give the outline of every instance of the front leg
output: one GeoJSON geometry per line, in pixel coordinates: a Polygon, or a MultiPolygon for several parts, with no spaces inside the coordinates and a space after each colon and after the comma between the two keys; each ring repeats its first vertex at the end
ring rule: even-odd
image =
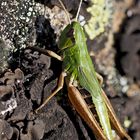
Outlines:
{"type": "Polygon", "coordinates": [[[41,53],[46,55],[50,55],[50,56],[55,58],[60,61],[63,61],[62,57],[57,54],[54,52],[50,50],[46,50],[38,47],[32,46],[33,47],[30,46],[26,47],[32,50],[37,51],[41,53]]]}

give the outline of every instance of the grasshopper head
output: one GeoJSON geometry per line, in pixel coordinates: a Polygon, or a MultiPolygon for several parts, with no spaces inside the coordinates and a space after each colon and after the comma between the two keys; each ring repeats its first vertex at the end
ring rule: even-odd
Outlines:
{"type": "Polygon", "coordinates": [[[69,15],[64,5],[61,0],[59,0],[60,3],[65,11],[68,18],[70,24],[66,26],[66,27],[62,32],[59,40],[59,44],[58,46],[60,50],[61,51],[66,50],[64,49],[69,48],[75,45],[76,42],[77,44],[80,40],[81,39],[80,36],[84,36],[84,33],[81,26],[77,21],[80,10],[82,4],[82,0],[80,0],[79,6],[76,16],[75,21],[71,22],[69,15]]]}
{"type": "Polygon", "coordinates": [[[66,26],[66,27],[62,32],[59,40],[59,44],[58,46],[61,52],[62,51],[64,50],[64,49],[72,47],[76,44],[77,44],[77,45],[86,40],[85,37],[83,30],[79,22],[73,21],[72,23],[66,26]]]}
{"type": "Polygon", "coordinates": [[[58,46],[60,50],[61,51],[72,46],[73,46],[74,42],[75,44],[74,34],[73,21],[71,24],[67,25],[63,31],[62,31],[59,41],[59,45],[58,46]]]}

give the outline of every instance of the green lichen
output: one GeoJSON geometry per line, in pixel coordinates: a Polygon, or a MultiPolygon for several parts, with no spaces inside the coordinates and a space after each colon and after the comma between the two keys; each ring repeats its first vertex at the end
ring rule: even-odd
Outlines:
{"type": "Polygon", "coordinates": [[[91,40],[92,40],[96,37],[103,33],[104,32],[105,32],[106,27],[109,25],[112,17],[113,9],[113,0],[91,0],[91,6],[87,8],[87,13],[88,11],[91,15],[91,17],[87,22],[84,27],[85,30],[91,40]]]}

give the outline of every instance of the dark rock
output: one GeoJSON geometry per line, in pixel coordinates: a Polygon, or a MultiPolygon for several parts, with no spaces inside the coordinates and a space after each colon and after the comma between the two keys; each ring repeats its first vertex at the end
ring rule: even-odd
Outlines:
{"type": "Polygon", "coordinates": [[[22,129],[21,132],[21,133],[20,136],[21,134],[20,139],[23,140],[39,140],[43,138],[44,132],[45,127],[43,121],[39,120],[35,120],[33,124],[33,122],[29,122],[26,130],[28,132],[26,134],[22,133],[22,129]]]}
{"type": "Polygon", "coordinates": [[[0,138],[2,140],[8,140],[12,138],[13,133],[13,129],[10,125],[10,124],[6,122],[8,121],[2,120],[0,119],[0,135],[1,133],[0,138]]]}

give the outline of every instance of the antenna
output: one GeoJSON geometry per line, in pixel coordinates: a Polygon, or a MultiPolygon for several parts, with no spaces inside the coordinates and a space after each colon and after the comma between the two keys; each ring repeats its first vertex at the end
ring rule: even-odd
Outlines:
{"type": "Polygon", "coordinates": [[[71,23],[71,22],[69,14],[66,9],[64,5],[61,0],[58,0],[65,12],[67,16],[67,18],[69,22],[70,25],[71,23]]]}
{"type": "Polygon", "coordinates": [[[76,21],[77,21],[79,14],[82,3],[82,0],[80,0],[80,2],[78,10],[76,15],[76,19],[75,17],[76,21]]]}

